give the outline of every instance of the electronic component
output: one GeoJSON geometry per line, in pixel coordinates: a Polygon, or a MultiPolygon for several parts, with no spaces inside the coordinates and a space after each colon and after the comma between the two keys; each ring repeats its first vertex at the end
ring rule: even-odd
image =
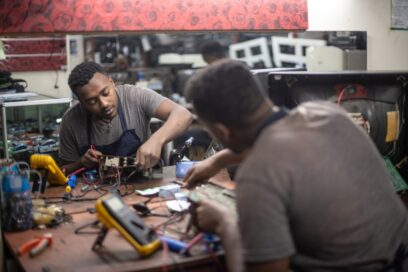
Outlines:
{"type": "Polygon", "coordinates": [[[236,205],[235,196],[235,192],[231,190],[222,187],[212,182],[207,183],[197,187],[189,194],[188,198],[191,203],[199,202],[200,199],[208,199],[219,203],[228,208],[235,217],[237,217],[236,205]]]}
{"type": "Polygon", "coordinates": [[[96,169],[93,169],[89,170],[85,172],[84,171],[84,175],[87,180],[88,181],[92,181],[92,182],[97,180],[99,177],[98,178],[98,173],[96,169]]]}
{"type": "Polygon", "coordinates": [[[94,244],[93,249],[94,250],[102,245],[104,239],[109,229],[114,228],[136,249],[141,256],[148,256],[157,250],[162,245],[158,237],[152,229],[148,228],[140,217],[129,209],[129,208],[117,194],[108,194],[107,196],[98,199],[96,203],[96,210],[99,220],[104,224],[104,228],[103,228],[94,244]]]}
{"type": "Polygon", "coordinates": [[[160,161],[153,167],[146,170],[139,169],[135,164],[136,159],[133,157],[115,156],[109,155],[105,155],[101,157],[100,166],[100,170],[102,170],[102,174],[106,174],[108,172],[115,173],[112,171],[117,171],[117,170],[121,171],[121,176],[128,178],[132,176],[135,178],[142,176],[152,178],[161,178],[163,175],[162,162],[160,161]]]}
{"type": "Polygon", "coordinates": [[[108,155],[103,155],[100,160],[99,171],[102,180],[106,180],[109,178],[114,177],[118,178],[117,172],[118,174],[119,172],[121,177],[138,176],[142,176],[143,171],[138,169],[135,164],[135,157],[128,157],[108,155]]]}
{"type": "Polygon", "coordinates": [[[103,168],[104,171],[106,171],[113,167],[113,168],[117,168],[122,169],[128,167],[135,167],[135,158],[133,157],[122,157],[116,156],[107,155],[103,156],[101,161],[103,168]]]}
{"type": "Polygon", "coordinates": [[[167,185],[166,185],[159,187],[159,191],[158,193],[159,197],[165,198],[166,199],[174,199],[175,197],[175,193],[181,192],[180,191],[181,186],[177,184],[169,184],[167,185]]]}
{"type": "Polygon", "coordinates": [[[77,176],[75,175],[70,175],[67,184],[65,191],[66,189],[66,193],[71,193],[72,189],[74,189],[76,186],[77,182],[76,179],[77,181],[77,176]]]}

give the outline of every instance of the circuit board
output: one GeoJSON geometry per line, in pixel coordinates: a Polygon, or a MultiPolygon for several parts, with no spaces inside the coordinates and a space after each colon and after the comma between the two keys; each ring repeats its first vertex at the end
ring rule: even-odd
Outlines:
{"type": "Polygon", "coordinates": [[[104,155],[101,159],[101,170],[105,173],[113,173],[117,170],[121,171],[121,177],[131,178],[136,181],[141,177],[148,178],[162,178],[163,174],[162,173],[162,166],[156,167],[158,166],[145,170],[138,169],[135,163],[135,157],[116,156],[108,155],[104,155]]]}
{"type": "Polygon", "coordinates": [[[116,168],[122,169],[123,168],[131,167],[135,168],[135,158],[133,157],[126,157],[114,156],[107,155],[103,156],[101,161],[103,168],[104,171],[106,171],[113,167],[116,168]]]}
{"type": "Polygon", "coordinates": [[[198,195],[199,199],[209,199],[218,203],[225,207],[227,207],[235,217],[237,217],[236,204],[235,196],[235,192],[232,190],[227,189],[220,186],[214,183],[210,182],[208,183],[195,188],[194,192],[198,195]]]}

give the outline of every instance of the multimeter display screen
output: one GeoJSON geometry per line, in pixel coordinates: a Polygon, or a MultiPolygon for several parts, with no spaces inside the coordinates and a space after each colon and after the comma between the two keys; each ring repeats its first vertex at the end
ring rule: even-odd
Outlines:
{"type": "Polygon", "coordinates": [[[107,200],[107,205],[114,211],[119,211],[124,206],[122,202],[117,198],[111,198],[107,200]]]}

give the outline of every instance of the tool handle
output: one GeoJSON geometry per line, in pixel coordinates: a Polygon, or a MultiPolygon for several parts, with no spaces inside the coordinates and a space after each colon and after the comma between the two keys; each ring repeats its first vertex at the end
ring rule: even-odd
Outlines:
{"type": "Polygon", "coordinates": [[[49,244],[50,241],[47,239],[41,239],[41,240],[29,253],[30,257],[34,257],[41,253],[46,249],[49,244]]]}
{"type": "Polygon", "coordinates": [[[40,241],[40,239],[39,238],[35,238],[25,243],[19,247],[17,253],[19,254],[17,255],[22,255],[27,252],[32,248],[38,245],[40,241]]]}
{"type": "Polygon", "coordinates": [[[179,253],[180,252],[186,248],[186,243],[183,242],[175,239],[169,238],[171,237],[161,236],[160,239],[162,243],[166,243],[168,246],[169,250],[175,252],[179,253]]]}

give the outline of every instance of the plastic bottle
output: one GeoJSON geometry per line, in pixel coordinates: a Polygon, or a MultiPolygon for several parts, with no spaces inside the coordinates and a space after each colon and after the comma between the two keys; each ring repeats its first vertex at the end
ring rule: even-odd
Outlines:
{"type": "Polygon", "coordinates": [[[29,174],[23,173],[7,172],[9,173],[4,174],[2,180],[2,201],[1,206],[2,210],[1,214],[2,218],[2,226],[5,231],[18,231],[30,229],[32,228],[32,204],[29,180],[29,174]]]}

